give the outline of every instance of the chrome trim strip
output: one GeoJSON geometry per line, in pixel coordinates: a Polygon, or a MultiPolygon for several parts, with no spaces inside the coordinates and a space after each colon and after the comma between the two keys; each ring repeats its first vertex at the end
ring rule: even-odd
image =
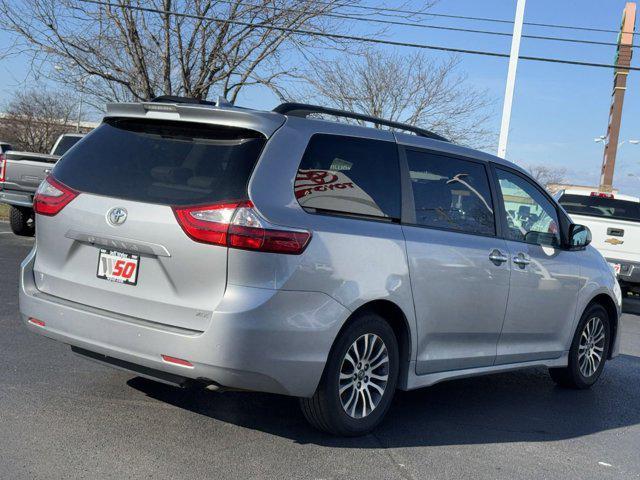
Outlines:
{"type": "Polygon", "coordinates": [[[64,237],[80,242],[91,245],[114,249],[137,254],[145,254],[163,257],[171,257],[170,253],[164,246],[157,244],[136,240],[121,237],[102,235],[95,235],[73,230],[68,230],[64,237]]]}

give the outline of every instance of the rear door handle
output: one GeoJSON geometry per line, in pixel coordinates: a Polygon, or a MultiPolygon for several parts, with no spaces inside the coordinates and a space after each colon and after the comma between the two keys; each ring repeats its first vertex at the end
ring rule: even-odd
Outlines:
{"type": "Polygon", "coordinates": [[[489,256],[490,261],[494,262],[495,263],[503,263],[508,261],[508,257],[501,252],[501,251],[497,249],[493,249],[495,250],[492,250],[489,256]]]}
{"type": "Polygon", "coordinates": [[[525,254],[521,252],[514,256],[513,259],[513,263],[521,267],[525,267],[525,266],[530,264],[531,262],[530,258],[525,254]]]}

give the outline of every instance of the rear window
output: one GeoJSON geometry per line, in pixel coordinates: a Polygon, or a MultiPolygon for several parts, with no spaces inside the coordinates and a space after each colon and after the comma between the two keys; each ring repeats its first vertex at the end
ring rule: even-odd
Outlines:
{"type": "Polygon", "coordinates": [[[629,221],[640,222],[640,203],[631,201],[600,197],[566,194],[561,196],[559,202],[569,214],[608,218],[613,219],[629,221]]]}
{"type": "Polygon", "coordinates": [[[80,136],[75,136],[72,135],[68,136],[63,136],[57,144],[55,150],[51,153],[54,155],[62,156],[74,145],[83,138],[80,136]]]}
{"type": "Polygon", "coordinates": [[[400,219],[401,200],[399,162],[395,143],[361,138],[322,134],[316,134],[311,139],[299,167],[295,182],[295,194],[301,206],[307,209],[313,209],[325,213],[338,213],[390,219],[400,219]]]}
{"type": "Polygon", "coordinates": [[[251,130],[183,122],[158,121],[139,119],[107,119],[56,164],[53,173],[58,180],[78,191],[143,202],[173,205],[194,205],[219,201],[245,198],[248,179],[266,141],[260,133],[251,130]]]}

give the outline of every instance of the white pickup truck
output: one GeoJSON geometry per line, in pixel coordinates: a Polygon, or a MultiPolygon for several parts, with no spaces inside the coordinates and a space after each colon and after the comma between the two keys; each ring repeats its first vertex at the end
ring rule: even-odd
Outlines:
{"type": "Polygon", "coordinates": [[[588,226],[592,233],[592,245],[601,253],[614,269],[617,275],[624,294],[629,292],[640,293],[640,198],[627,195],[615,194],[584,190],[572,189],[566,189],[558,192],[554,195],[570,216],[575,223],[588,226]]]}

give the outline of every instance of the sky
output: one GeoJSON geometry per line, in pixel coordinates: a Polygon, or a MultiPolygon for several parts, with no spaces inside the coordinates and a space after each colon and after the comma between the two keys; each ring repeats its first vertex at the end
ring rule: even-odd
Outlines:
{"type": "MultiPolygon", "coordinates": [[[[603,144],[594,142],[594,138],[606,133],[613,82],[613,71],[609,69],[536,62],[521,60],[518,65],[515,92],[506,159],[525,165],[545,165],[566,168],[568,182],[585,185],[597,185],[603,156],[603,144]]],[[[548,23],[612,29],[618,29],[625,0],[528,0],[525,11],[525,22],[548,23]]],[[[640,146],[629,143],[630,139],[640,139],[640,72],[631,72],[628,78],[620,140],[625,142],[618,151],[614,187],[625,193],[640,196],[640,146]]],[[[460,72],[467,74],[469,84],[487,91],[493,103],[489,129],[495,132],[495,146],[487,150],[496,153],[508,63],[507,59],[461,54],[460,72]]],[[[511,38],[488,35],[393,26],[385,32],[385,39],[459,48],[509,53],[511,38]]],[[[616,47],[565,43],[524,38],[521,44],[521,55],[548,57],[612,64],[616,47]]],[[[516,0],[440,0],[431,11],[437,13],[514,20],[516,0]]],[[[17,88],[24,88],[28,70],[28,57],[16,55],[0,60],[0,105],[5,104],[17,88]]],[[[523,33],[615,42],[616,34],[543,28],[525,25],[523,33]]],[[[510,32],[512,25],[433,17],[424,22],[436,25],[510,32]]],[[[259,88],[254,88],[241,94],[238,104],[255,108],[272,108],[279,103],[274,94],[259,88]]],[[[405,8],[419,8],[424,2],[402,2],[398,0],[362,0],[363,5],[395,7],[405,4],[405,8]]],[[[364,27],[362,22],[343,23],[343,32],[364,36],[378,27],[364,27]]],[[[10,37],[0,30],[0,47],[9,45],[10,37]]],[[[427,55],[442,59],[449,54],[427,51],[427,55]]],[[[639,66],[640,53],[636,52],[632,65],[639,66]]],[[[411,48],[397,48],[398,52],[413,53],[411,48]]],[[[640,35],[633,40],[640,45],[640,35]]]]}

